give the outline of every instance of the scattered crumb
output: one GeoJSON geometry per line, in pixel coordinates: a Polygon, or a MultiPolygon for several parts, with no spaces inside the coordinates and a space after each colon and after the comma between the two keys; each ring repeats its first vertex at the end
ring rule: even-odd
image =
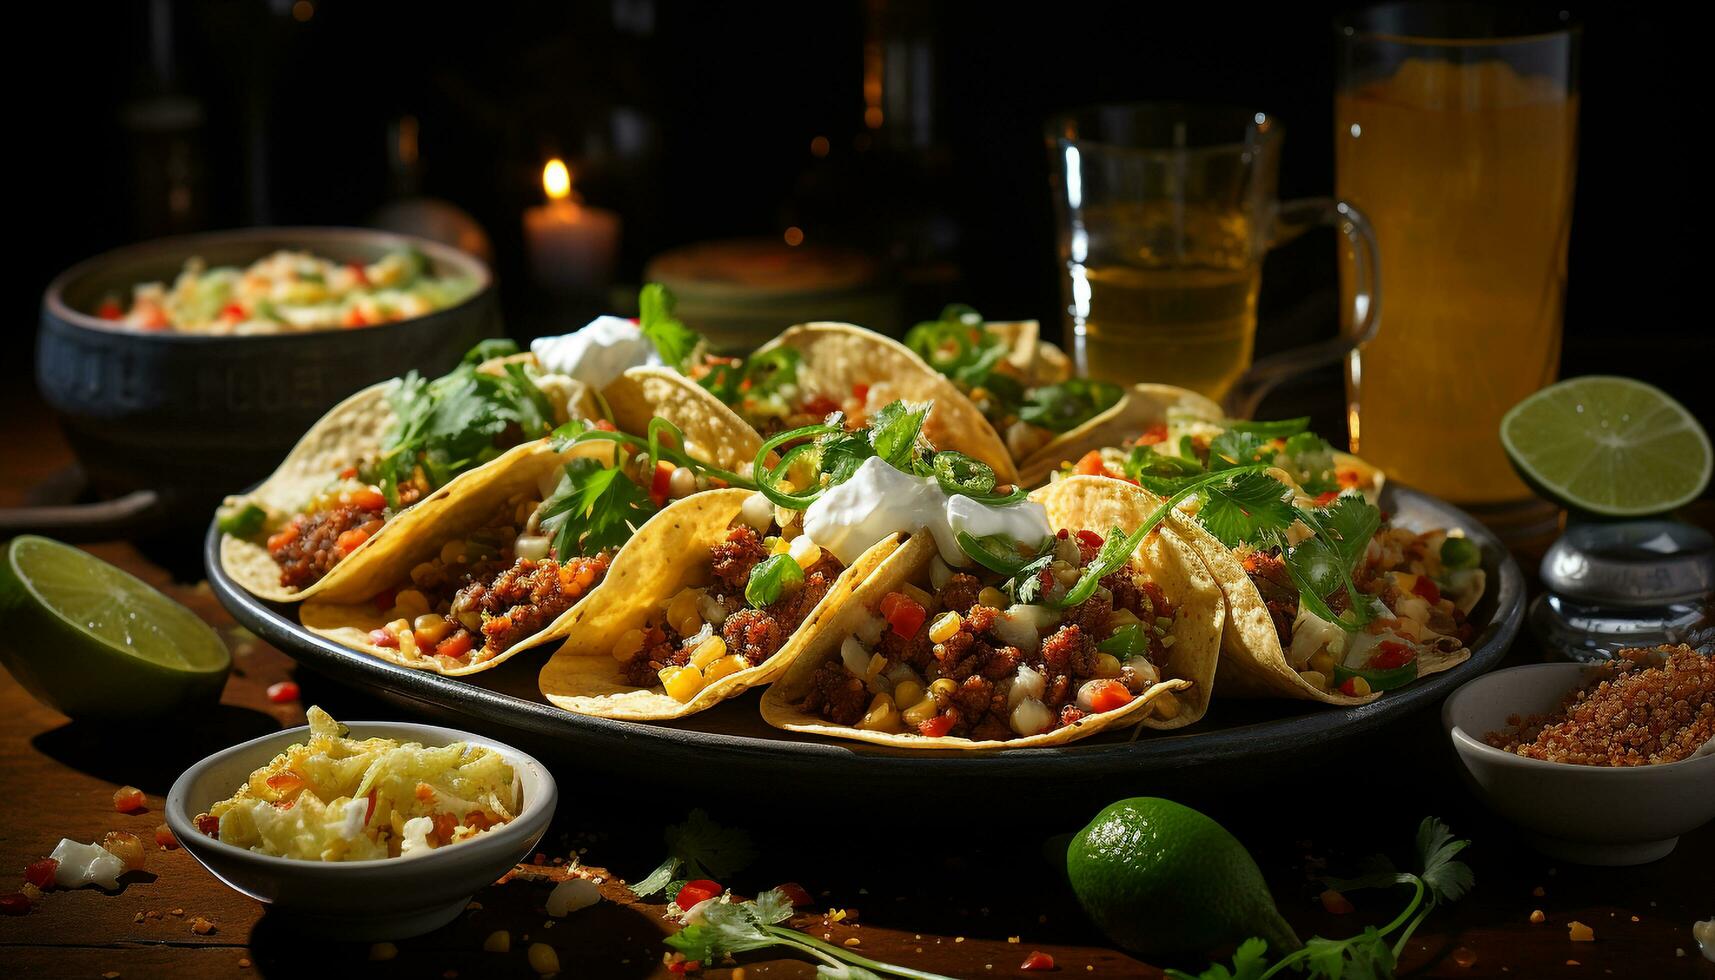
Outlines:
{"type": "Polygon", "coordinates": [[[1680,947],[1676,947],[1675,953],[1676,957],[1683,958],[1686,954],[1684,948],[1680,947]]]}
{"type": "Polygon", "coordinates": [[[487,935],[483,945],[483,951],[493,953],[506,953],[510,951],[511,940],[509,930],[499,930],[487,935]]]}
{"type": "Polygon", "coordinates": [[[1568,924],[1570,940],[1574,942],[1594,942],[1594,933],[1592,928],[1576,920],[1572,920],[1568,924]]]}
{"type": "Polygon", "coordinates": [[[1351,902],[1341,893],[1333,889],[1326,889],[1319,896],[1323,908],[1329,913],[1335,915],[1343,915],[1350,914],[1356,910],[1351,902]]]}
{"type": "Polygon", "coordinates": [[[201,935],[208,935],[214,933],[217,927],[213,921],[199,915],[195,917],[191,920],[191,930],[194,934],[201,935]]]}
{"type": "Polygon", "coordinates": [[[746,976],[746,970],[742,967],[735,967],[729,974],[731,980],[745,980],[746,976]]]}
{"type": "Polygon", "coordinates": [[[1637,915],[1630,916],[1630,921],[1635,923],[1641,921],[1637,915]]]}
{"type": "Polygon", "coordinates": [[[1544,897],[1546,893],[1543,887],[1539,885],[1534,888],[1532,892],[1533,897],[1544,897]]]}
{"type": "Polygon", "coordinates": [[[1477,960],[1476,953],[1468,947],[1461,946],[1454,949],[1452,959],[1455,964],[1462,968],[1469,968],[1475,964],[1477,960]]]}
{"type": "Polygon", "coordinates": [[[848,947],[854,947],[859,945],[861,941],[858,937],[850,937],[844,940],[844,945],[848,947]]]}
{"type": "Polygon", "coordinates": [[[1538,909],[1530,912],[1529,921],[1533,924],[1541,924],[1546,920],[1546,916],[1542,910],[1538,909]]]}
{"type": "Polygon", "coordinates": [[[1019,936],[1009,936],[1006,941],[1010,944],[1017,944],[1021,941],[1019,936]]]}
{"type": "Polygon", "coordinates": [[[141,923],[145,920],[145,915],[143,911],[138,911],[134,916],[133,923],[141,923]]]}
{"type": "Polygon", "coordinates": [[[528,947],[527,954],[527,959],[531,968],[539,975],[545,976],[557,973],[560,967],[557,952],[554,948],[545,944],[537,943],[528,947]]]}
{"type": "Polygon", "coordinates": [[[954,942],[957,943],[962,943],[965,941],[965,937],[959,936],[960,937],[955,937],[954,942]]]}
{"type": "Polygon", "coordinates": [[[372,961],[386,961],[394,959],[398,953],[396,945],[390,942],[380,942],[372,945],[369,950],[368,959],[372,961]]]}
{"type": "Polygon", "coordinates": [[[182,908],[174,908],[170,910],[169,914],[181,917],[185,915],[185,910],[182,908]]]}
{"type": "Polygon", "coordinates": [[[1581,965],[1579,961],[1571,959],[1568,959],[1564,965],[1576,967],[1581,965]]]}
{"type": "Polygon", "coordinates": [[[252,961],[246,957],[241,957],[237,962],[238,966],[243,969],[249,969],[252,965],[252,961]]]}
{"type": "Polygon", "coordinates": [[[473,900],[467,903],[466,909],[470,911],[481,911],[484,907],[480,902],[473,900]]]}
{"type": "Polygon", "coordinates": [[[115,980],[121,976],[120,972],[114,971],[103,972],[102,977],[106,980],[115,980]]]}

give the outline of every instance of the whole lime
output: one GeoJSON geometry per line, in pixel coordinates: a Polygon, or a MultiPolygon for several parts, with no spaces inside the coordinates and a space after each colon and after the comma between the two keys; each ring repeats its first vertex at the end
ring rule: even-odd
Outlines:
{"type": "Polygon", "coordinates": [[[1303,945],[1279,914],[1259,869],[1243,845],[1216,821],[1193,809],[1165,799],[1140,797],[1121,800],[1107,807],[1073,837],[1065,855],[1069,882],[1088,916],[1116,944],[1142,954],[1202,952],[1223,944],[1257,935],[1278,955],[1303,945]]]}

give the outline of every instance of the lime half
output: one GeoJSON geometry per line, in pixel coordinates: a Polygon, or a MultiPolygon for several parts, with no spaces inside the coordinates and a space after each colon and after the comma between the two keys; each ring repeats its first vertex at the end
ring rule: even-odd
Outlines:
{"type": "Polygon", "coordinates": [[[1696,498],[1711,479],[1711,440],[1693,415],[1674,399],[1651,385],[1622,377],[1588,376],[1560,382],[1535,393],[1511,409],[1503,418],[1499,432],[1506,452],[1519,473],[1538,492],[1570,508],[1604,516],[1631,517],[1665,513],[1696,498]]]}
{"type": "Polygon", "coordinates": [[[231,664],[229,651],[214,630],[191,611],[135,577],[76,548],[41,537],[21,536],[8,543],[0,567],[0,660],[36,698],[73,718],[116,719],[158,716],[195,703],[214,703],[218,698],[231,664]]]}

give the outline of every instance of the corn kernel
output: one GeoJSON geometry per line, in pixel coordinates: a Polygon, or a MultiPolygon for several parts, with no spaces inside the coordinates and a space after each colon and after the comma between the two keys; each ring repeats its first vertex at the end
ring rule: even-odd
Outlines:
{"type": "Polygon", "coordinates": [[[935,604],[933,597],[923,589],[911,583],[904,583],[901,587],[901,592],[921,605],[925,610],[932,609],[935,604]]]}
{"type": "Polygon", "coordinates": [[[705,686],[739,671],[746,669],[750,666],[747,660],[740,655],[732,654],[721,657],[703,668],[703,676],[705,686]]]}
{"type": "Polygon", "coordinates": [[[893,696],[896,705],[903,710],[911,707],[923,701],[926,695],[926,691],[923,685],[913,680],[904,680],[895,685],[893,696]]]}
{"type": "Polygon", "coordinates": [[[1094,670],[1096,678],[1112,678],[1120,676],[1121,665],[1117,657],[1105,652],[1098,652],[1095,658],[1094,670]]]}
{"type": "Polygon", "coordinates": [[[611,652],[614,659],[620,662],[627,662],[642,648],[645,636],[642,630],[633,628],[623,633],[616,642],[611,652]]]}
{"type": "Polygon", "coordinates": [[[439,642],[452,632],[453,624],[445,617],[431,613],[416,617],[413,631],[419,646],[429,646],[439,642]]]}
{"type": "Polygon", "coordinates": [[[699,668],[687,665],[682,667],[664,667],[657,673],[667,695],[682,703],[687,703],[699,693],[704,685],[704,678],[699,668]]]}
{"type": "Polygon", "coordinates": [[[1153,701],[1154,713],[1162,719],[1172,719],[1178,716],[1180,712],[1180,706],[1176,697],[1170,692],[1165,692],[1153,701]]]}
{"type": "Polygon", "coordinates": [[[1330,676],[1334,673],[1335,662],[1333,654],[1323,649],[1312,655],[1309,660],[1309,668],[1322,674],[1326,677],[1330,676]]]}
{"type": "Polygon", "coordinates": [[[860,730],[883,731],[897,731],[899,726],[900,715],[892,698],[886,694],[877,694],[872,700],[870,707],[864,716],[855,726],[860,730]]]}
{"type": "Polygon", "coordinates": [[[906,724],[914,728],[935,718],[939,714],[940,706],[934,698],[925,698],[903,711],[903,717],[906,724]]]}
{"type": "Polygon", "coordinates": [[[701,670],[706,668],[714,662],[726,655],[727,649],[724,639],[718,635],[713,635],[699,645],[690,655],[689,663],[701,670]]]}
{"type": "Polygon", "coordinates": [[[800,535],[792,540],[788,548],[788,555],[803,569],[808,569],[821,559],[822,549],[809,539],[808,535],[800,535]]]}
{"type": "Polygon", "coordinates": [[[1326,675],[1319,671],[1311,670],[1300,672],[1300,679],[1319,690],[1326,690],[1328,686],[1326,675]]]}
{"type": "Polygon", "coordinates": [[[958,632],[962,623],[962,618],[957,612],[949,611],[940,616],[931,626],[929,633],[930,640],[935,643],[942,643],[949,639],[958,632]]]}
{"type": "Polygon", "coordinates": [[[506,930],[499,930],[490,934],[486,939],[483,946],[484,952],[499,953],[507,953],[510,949],[510,933],[506,930]]]}
{"type": "Polygon", "coordinates": [[[400,617],[410,619],[430,611],[430,605],[424,593],[415,589],[407,589],[398,592],[394,598],[394,608],[400,617]]]}
{"type": "Polygon", "coordinates": [[[1349,681],[1350,689],[1348,693],[1354,696],[1366,696],[1373,692],[1368,682],[1362,676],[1353,676],[1349,681]]]}
{"type": "Polygon", "coordinates": [[[418,646],[411,630],[407,627],[396,633],[400,655],[408,659],[414,659],[419,656],[418,646]]]}
{"type": "Polygon", "coordinates": [[[866,680],[876,678],[886,667],[888,662],[886,657],[879,653],[872,653],[866,665],[864,676],[866,680]]]}
{"type": "Polygon", "coordinates": [[[451,565],[462,563],[466,560],[466,542],[460,539],[446,541],[439,553],[439,560],[446,565],[451,565]]]}
{"type": "Polygon", "coordinates": [[[537,974],[545,976],[559,972],[560,966],[556,950],[547,944],[539,943],[533,943],[528,947],[527,959],[530,966],[537,974]]]}
{"type": "Polygon", "coordinates": [[[979,605],[997,609],[1005,609],[1009,604],[1005,594],[993,587],[984,587],[978,594],[977,601],[979,605]]]}
{"type": "Polygon", "coordinates": [[[944,702],[949,699],[958,688],[958,683],[950,678],[938,678],[929,685],[929,693],[936,702],[944,702]]]}
{"type": "Polygon", "coordinates": [[[790,549],[790,544],[785,538],[777,536],[771,536],[764,538],[763,543],[769,555],[788,554],[790,549]]]}
{"type": "Polygon", "coordinates": [[[686,588],[677,593],[669,603],[666,612],[666,617],[669,625],[682,636],[691,636],[701,628],[702,622],[698,607],[701,591],[693,588],[686,588]]]}

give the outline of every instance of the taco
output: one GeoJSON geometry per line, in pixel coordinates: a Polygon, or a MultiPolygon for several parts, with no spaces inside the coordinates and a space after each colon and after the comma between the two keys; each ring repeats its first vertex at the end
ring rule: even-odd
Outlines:
{"type": "Polygon", "coordinates": [[[1339,453],[1308,430],[1305,418],[1275,422],[1171,422],[1163,429],[1142,432],[1128,447],[1093,450],[1056,474],[1065,480],[1092,474],[1138,485],[1175,503],[1174,525],[1197,549],[1225,593],[1228,614],[1217,692],[1241,696],[1285,696],[1342,704],[1360,703],[1466,660],[1474,630],[1467,617],[1487,587],[1479,552],[1458,530],[1415,531],[1390,525],[1377,505],[1382,482],[1381,473],[1354,457],[1339,453]]]}
{"type": "MultiPolygon", "coordinates": [[[[563,637],[581,600],[593,593],[634,531],[675,501],[704,491],[745,484],[748,478],[729,469],[753,458],[760,438],[735,419],[699,418],[699,413],[667,398],[660,414],[645,421],[646,438],[618,431],[610,424],[572,421],[556,430],[553,438],[521,447],[449,485],[447,502],[310,600],[299,609],[302,625],[347,646],[410,667],[457,675],[492,668],[520,650],[563,637]]],[[[641,399],[658,377],[639,370],[608,389],[641,399]]],[[[687,384],[674,376],[669,381],[683,390],[687,384]]]]}
{"type": "Polygon", "coordinates": [[[776,678],[788,668],[827,614],[846,605],[854,591],[900,545],[892,536],[863,550],[848,563],[799,534],[791,516],[782,528],[774,506],[763,494],[731,488],[702,494],[676,503],[656,514],[615,558],[603,584],[577,614],[565,641],[540,672],[539,688],[552,704],[576,713],[640,721],[660,721],[687,716],[776,678]]]}
{"type": "Polygon", "coordinates": [[[1027,548],[1013,536],[956,536],[962,556],[941,550],[932,531],[919,532],[862,586],[855,598],[819,631],[814,642],[762,699],[763,718],[779,728],[912,749],[987,749],[1062,744],[1117,726],[1184,727],[1204,716],[1215,676],[1224,612],[1221,591],[1194,551],[1153,512],[1146,494],[1114,482],[1082,478],[1042,488],[1021,506],[1035,509],[1053,534],[1027,548]],[[968,567],[955,569],[946,559],[963,557],[968,567]]]}
{"type": "Polygon", "coordinates": [[[228,498],[219,515],[222,565],[227,574],[253,594],[272,601],[293,601],[318,593],[343,568],[375,548],[377,540],[405,533],[400,526],[424,519],[448,499],[441,491],[460,475],[497,458],[510,449],[545,436],[560,422],[592,415],[596,406],[584,384],[521,362],[515,345],[507,341],[487,341],[472,350],[452,373],[430,380],[413,373],[360,391],[331,410],[308,431],[272,475],[251,492],[228,498]]]}

